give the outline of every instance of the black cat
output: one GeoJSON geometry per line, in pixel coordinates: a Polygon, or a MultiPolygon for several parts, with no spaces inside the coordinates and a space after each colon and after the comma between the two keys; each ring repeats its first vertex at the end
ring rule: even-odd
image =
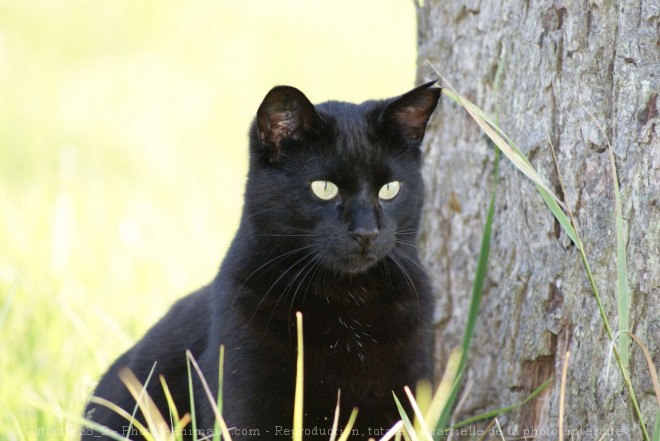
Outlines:
{"type": "MultiPolygon", "coordinates": [[[[289,86],[276,86],[265,96],[250,131],[250,164],[241,225],[214,282],[179,301],[134,347],[120,357],[102,378],[93,395],[110,400],[132,414],[135,402],[117,375],[126,366],[144,383],[155,362],[155,371],[147,390],[167,420],[170,414],[158,375],[164,375],[180,415],[191,411],[185,350],[191,350],[216,396],[217,391],[219,348],[225,346],[223,413],[233,439],[290,439],[294,401],[296,344],[295,312],[303,312],[305,368],[304,439],[329,439],[339,388],[341,392],[341,421],[345,422],[353,407],[360,408],[354,432],[357,437],[378,437],[400,418],[391,391],[403,398],[403,387],[432,376],[431,348],[433,299],[424,270],[418,259],[416,242],[423,196],[420,144],[428,121],[438,102],[441,90],[428,83],[396,98],[354,104],[332,101],[313,106],[301,91],[289,86]]],[[[214,427],[215,415],[195,373],[193,389],[198,433],[208,434],[214,427]]],[[[99,404],[87,404],[86,417],[123,435],[129,422],[99,404]]],[[[83,439],[99,439],[90,429],[83,439]]],[[[130,439],[140,438],[133,429],[130,439]]]]}

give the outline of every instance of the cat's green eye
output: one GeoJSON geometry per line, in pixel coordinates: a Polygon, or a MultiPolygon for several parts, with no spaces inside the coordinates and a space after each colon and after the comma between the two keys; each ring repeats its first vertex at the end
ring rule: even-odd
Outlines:
{"type": "Polygon", "coordinates": [[[326,201],[330,200],[336,197],[339,190],[337,186],[333,182],[322,180],[317,181],[312,181],[311,186],[312,192],[320,199],[326,201]]]}
{"type": "Polygon", "coordinates": [[[379,192],[379,198],[383,200],[390,200],[397,196],[400,190],[401,184],[399,181],[392,181],[382,186],[379,192]]]}

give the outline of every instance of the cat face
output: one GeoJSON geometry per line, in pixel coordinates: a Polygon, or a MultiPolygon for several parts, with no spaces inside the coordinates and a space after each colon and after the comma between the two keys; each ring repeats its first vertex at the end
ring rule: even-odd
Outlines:
{"type": "Polygon", "coordinates": [[[419,148],[427,122],[438,101],[440,88],[431,88],[432,82],[395,99],[366,102],[358,105],[340,102],[327,102],[314,107],[298,89],[280,85],[268,93],[258,111],[251,133],[251,161],[246,194],[246,219],[256,236],[263,237],[263,245],[277,247],[283,252],[298,253],[301,259],[314,260],[324,267],[337,272],[353,274],[364,272],[385,258],[396,259],[397,249],[414,246],[422,206],[423,187],[420,169],[421,154],[419,148]]]}

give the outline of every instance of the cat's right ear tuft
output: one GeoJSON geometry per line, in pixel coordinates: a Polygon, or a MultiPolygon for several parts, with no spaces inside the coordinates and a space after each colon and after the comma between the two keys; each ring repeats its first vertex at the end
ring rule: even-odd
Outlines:
{"type": "Polygon", "coordinates": [[[299,141],[307,131],[313,130],[321,121],[313,105],[301,91],[291,86],[276,86],[268,92],[258,110],[256,121],[258,138],[262,146],[268,149],[271,161],[282,155],[283,145],[288,141],[299,141]]]}
{"type": "Polygon", "coordinates": [[[416,145],[421,141],[425,133],[426,127],[430,117],[437,105],[440,97],[441,91],[441,87],[432,87],[437,81],[432,81],[414,89],[407,93],[393,100],[385,109],[381,117],[385,124],[393,128],[404,138],[406,142],[416,145]]]}

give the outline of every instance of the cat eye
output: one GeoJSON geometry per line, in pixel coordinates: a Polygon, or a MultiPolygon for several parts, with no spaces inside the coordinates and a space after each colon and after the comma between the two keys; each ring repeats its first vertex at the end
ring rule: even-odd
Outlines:
{"type": "Polygon", "coordinates": [[[333,182],[322,180],[317,181],[312,181],[311,186],[312,192],[320,199],[326,201],[330,200],[336,197],[338,193],[338,188],[333,182]]]}
{"type": "Polygon", "coordinates": [[[392,181],[382,186],[379,192],[379,198],[383,200],[390,200],[397,196],[400,190],[401,183],[398,181],[392,181]]]}

